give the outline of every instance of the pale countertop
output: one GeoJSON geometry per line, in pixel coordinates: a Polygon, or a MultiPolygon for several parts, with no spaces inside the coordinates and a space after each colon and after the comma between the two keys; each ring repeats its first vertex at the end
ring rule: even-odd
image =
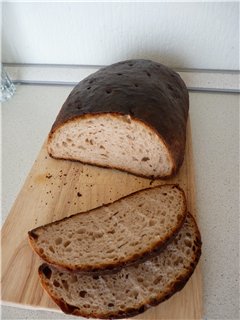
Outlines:
{"type": "MultiPolygon", "coordinates": [[[[235,94],[211,93],[204,93],[190,92],[190,113],[192,132],[196,189],[196,204],[203,243],[202,264],[204,315],[204,319],[239,319],[239,195],[238,191],[239,183],[238,167],[239,159],[238,149],[239,137],[238,129],[239,121],[239,95],[235,94]]],[[[2,220],[4,221],[21,187],[62,104],[73,87],[67,86],[53,86],[19,85],[13,98],[9,101],[2,104],[2,220]]],[[[7,306],[2,306],[2,319],[78,319],[60,313],[23,309],[7,306]]]]}

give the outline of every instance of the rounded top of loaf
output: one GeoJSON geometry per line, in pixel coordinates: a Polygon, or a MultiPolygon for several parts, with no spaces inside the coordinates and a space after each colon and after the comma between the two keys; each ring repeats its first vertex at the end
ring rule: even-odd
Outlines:
{"type": "Polygon", "coordinates": [[[72,91],[63,105],[54,124],[53,124],[50,136],[61,126],[68,122],[80,117],[87,117],[89,114],[94,115],[108,113],[125,115],[142,122],[153,129],[169,147],[173,158],[176,159],[175,170],[181,165],[185,147],[186,123],[188,115],[189,101],[188,92],[186,86],[180,76],[173,70],[159,63],[150,60],[140,59],[133,59],[120,62],[102,68],[81,81],[72,91]]]}
{"type": "MultiPolygon", "coordinates": [[[[146,117],[151,122],[154,120],[151,113],[158,109],[163,109],[167,113],[166,105],[170,108],[176,109],[176,103],[178,103],[180,109],[184,103],[184,116],[187,116],[188,106],[188,92],[186,87],[180,76],[173,70],[159,63],[149,60],[137,59],[119,62],[103,68],[92,74],[77,84],[68,97],[63,106],[65,113],[65,121],[84,114],[93,113],[101,113],[108,112],[126,114],[146,121],[146,117]]],[[[57,123],[53,128],[57,127],[57,123]]]]}

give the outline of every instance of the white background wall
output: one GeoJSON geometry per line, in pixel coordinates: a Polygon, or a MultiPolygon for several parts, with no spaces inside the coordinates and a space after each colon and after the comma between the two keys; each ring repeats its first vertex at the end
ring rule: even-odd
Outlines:
{"type": "Polygon", "coordinates": [[[26,63],[71,64],[103,65],[129,58],[150,58],[173,67],[180,67],[214,69],[239,69],[239,3],[212,3],[208,2],[196,3],[111,3],[68,3],[3,3],[3,35],[2,40],[3,62],[26,63]]]}

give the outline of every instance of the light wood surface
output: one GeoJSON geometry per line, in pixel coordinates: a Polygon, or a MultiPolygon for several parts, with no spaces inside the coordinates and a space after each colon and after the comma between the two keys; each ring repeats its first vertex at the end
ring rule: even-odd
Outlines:
{"type": "MultiPolygon", "coordinates": [[[[171,179],[153,181],[114,170],[105,169],[73,162],[53,159],[49,157],[44,144],[14,204],[2,229],[2,300],[4,304],[9,304],[24,308],[33,307],[37,309],[41,308],[54,310],[58,309],[41,287],[38,278],[37,271],[41,261],[32,251],[28,243],[27,236],[28,231],[40,225],[54,221],[81,211],[87,210],[115,200],[130,193],[144,188],[166,183],[178,183],[185,190],[189,211],[196,216],[194,193],[194,182],[190,123],[188,124],[187,143],[184,163],[178,175],[171,179]]],[[[183,290],[176,294],[167,301],[157,306],[134,318],[145,320],[176,319],[202,319],[202,286],[200,265],[198,265],[193,275],[183,290]]]]}

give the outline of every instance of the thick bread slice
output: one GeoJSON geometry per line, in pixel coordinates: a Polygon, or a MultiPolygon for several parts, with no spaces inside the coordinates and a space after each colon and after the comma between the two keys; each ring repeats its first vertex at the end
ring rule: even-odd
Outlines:
{"type": "Polygon", "coordinates": [[[80,82],[72,91],[61,109],[49,135],[48,144],[48,153],[55,158],[77,160],[86,163],[123,170],[138,175],[156,178],[169,176],[177,172],[182,163],[185,149],[186,127],[189,104],[188,92],[184,83],[178,74],[169,68],[153,61],[140,59],[120,62],[101,69],[80,82]]]}
{"type": "Polygon", "coordinates": [[[39,269],[39,274],[42,286],[65,313],[87,317],[108,319],[129,317],[137,314],[143,312],[151,306],[154,306],[167,299],[176,292],[182,289],[194,270],[201,255],[201,238],[195,221],[191,214],[188,214],[182,228],[174,240],[158,255],[138,265],[126,267],[114,274],[107,274],[99,276],[93,275],[86,275],[79,273],[73,273],[65,271],[60,271],[46,264],[41,265],[39,269]]]}
{"type": "Polygon", "coordinates": [[[161,249],[177,232],[181,227],[185,219],[187,210],[184,192],[177,185],[163,185],[153,188],[146,189],[125,197],[111,204],[100,207],[96,209],[81,213],[72,216],[37,228],[29,232],[29,238],[31,246],[39,256],[47,262],[52,264],[70,270],[89,271],[97,271],[116,268],[143,259],[161,249]]]}

